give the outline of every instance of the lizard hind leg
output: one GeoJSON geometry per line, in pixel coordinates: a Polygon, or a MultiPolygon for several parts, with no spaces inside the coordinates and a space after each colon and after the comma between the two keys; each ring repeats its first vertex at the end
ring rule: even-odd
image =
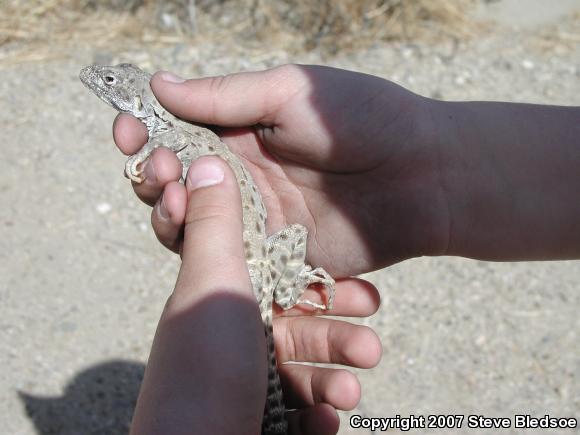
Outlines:
{"type": "Polygon", "coordinates": [[[289,309],[298,304],[306,304],[322,310],[331,309],[333,304],[335,291],[334,286],[335,282],[332,278],[324,269],[319,267],[314,269],[305,263],[306,250],[307,230],[303,225],[294,224],[269,237],[265,242],[267,255],[272,283],[274,300],[285,310],[289,309]],[[319,283],[324,285],[328,293],[327,304],[322,304],[311,301],[302,297],[306,289],[309,285],[319,283]]]}

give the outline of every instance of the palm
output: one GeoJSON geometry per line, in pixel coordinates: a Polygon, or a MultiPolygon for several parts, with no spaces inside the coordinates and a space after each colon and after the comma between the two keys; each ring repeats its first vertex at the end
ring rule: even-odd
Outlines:
{"type": "MultiPolygon", "coordinates": [[[[432,233],[441,233],[441,222],[432,220],[445,203],[438,182],[435,150],[422,146],[418,127],[420,98],[398,86],[376,77],[329,68],[301,66],[275,69],[266,72],[201,80],[172,87],[158,77],[153,78],[151,85],[161,103],[178,116],[210,124],[224,124],[253,127],[229,128],[219,132],[224,140],[249,168],[263,196],[268,212],[268,232],[273,232],[290,223],[301,223],[309,228],[309,262],[322,266],[336,277],[353,275],[376,269],[413,256],[437,253],[432,233]],[[214,93],[209,98],[208,88],[214,93]]],[[[174,168],[173,175],[160,179],[154,187],[136,186],[137,194],[151,205],[157,201],[167,182],[180,176],[180,170],[174,168]]],[[[163,244],[174,250],[180,248],[176,226],[182,223],[175,220],[171,225],[160,223],[155,230],[163,244]]],[[[118,145],[130,155],[145,142],[146,134],[138,139],[136,131],[145,127],[126,124],[127,135],[133,143],[131,147],[116,135],[118,145]]]]}
{"type": "MultiPolygon", "coordinates": [[[[419,171],[423,169],[416,158],[417,151],[401,138],[408,130],[407,119],[398,119],[399,125],[390,125],[399,134],[391,135],[390,143],[385,144],[381,137],[368,131],[360,135],[360,141],[353,141],[351,131],[327,130],[321,122],[310,124],[312,106],[295,103],[292,111],[302,114],[286,113],[286,117],[294,121],[297,125],[287,124],[272,135],[270,128],[258,127],[221,131],[222,138],[251,171],[261,192],[268,211],[268,232],[272,233],[295,221],[309,227],[308,261],[322,266],[335,276],[348,276],[369,271],[406,258],[405,241],[400,241],[399,230],[405,226],[405,205],[420,201],[413,187],[419,171]],[[390,222],[385,222],[378,211],[390,208],[390,222]],[[297,133],[286,141],[286,129],[297,133]],[[393,179],[386,179],[384,173],[394,174],[393,179]],[[392,250],[385,254],[386,245],[392,250]]],[[[429,175],[430,171],[423,171],[422,177],[429,175]]]]}
{"type": "Polygon", "coordinates": [[[348,262],[353,258],[364,258],[364,242],[340,217],[339,209],[350,201],[345,198],[354,198],[360,195],[360,184],[351,181],[358,175],[349,174],[349,182],[334,186],[334,181],[339,181],[341,176],[301,164],[291,160],[271,155],[251,129],[245,129],[227,133],[221,136],[231,149],[242,158],[244,165],[250,170],[261,193],[268,211],[267,232],[271,234],[290,224],[298,222],[309,228],[308,250],[308,262],[325,268],[336,277],[349,276],[363,270],[369,270],[370,264],[366,260],[355,267],[348,262]],[[341,190],[342,201],[334,203],[337,191],[341,190]],[[332,231],[336,227],[341,227],[340,231],[332,231]]]}

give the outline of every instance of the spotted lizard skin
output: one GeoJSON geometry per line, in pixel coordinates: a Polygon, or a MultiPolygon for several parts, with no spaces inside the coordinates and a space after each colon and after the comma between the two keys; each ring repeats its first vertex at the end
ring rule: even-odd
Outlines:
{"type": "Polygon", "coordinates": [[[137,153],[128,158],[125,168],[125,175],[138,184],[144,181],[142,165],[156,147],[166,147],[173,151],[182,163],[184,180],[191,162],[204,155],[216,155],[226,161],[233,170],[240,189],[243,211],[243,238],[247,265],[254,293],[258,302],[265,330],[268,366],[268,384],[262,428],[262,435],[282,435],[287,433],[288,427],[285,417],[285,408],[275,353],[272,317],[272,305],[274,300],[285,310],[297,304],[307,304],[320,309],[331,309],[334,297],[334,280],[321,268],[313,269],[305,264],[307,229],[302,225],[294,224],[268,237],[266,231],[267,212],[260,193],[251,175],[242,163],[212,131],[204,127],[181,120],[164,109],[156,99],[150,87],[150,75],[132,64],[121,64],[114,66],[91,65],[81,69],[80,78],[84,85],[101,99],[120,112],[131,114],[145,124],[148,130],[149,140],[137,153]],[[314,283],[322,283],[328,291],[327,305],[322,305],[300,298],[308,286],[314,283]]]}

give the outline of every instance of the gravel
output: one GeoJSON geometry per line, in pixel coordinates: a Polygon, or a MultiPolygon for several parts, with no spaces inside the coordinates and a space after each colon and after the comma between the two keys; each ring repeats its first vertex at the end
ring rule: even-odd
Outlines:
{"type": "MultiPolygon", "coordinates": [[[[156,324],[177,275],[178,259],[159,246],[149,226],[149,210],[133,196],[129,183],[121,176],[124,159],[113,146],[109,127],[115,113],[85,91],[77,77],[80,66],[90,63],[129,60],[151,70],[161,68],[196,76],[259,69],[287,62],[322,63],[386,77],[420,94],[447,100],[496,100],[573,105],[580,105],[580,19],[569,13],[556,24],[542,22],[522,28],[490,24],[468,40],[383,44],[328,59],[315,52],[296,56],[274,49],[233,54],[218,42],[195,46],[180,44],[147,49],[79,50],[67,58],[0,66],[0,121],[4,138],[0,168],[0,305],[0,426],[5,434],[120,434],[126,430],[156,324]]],[[[356,414],[377,417],[441,414],[479,414],[491,417],[513,417],[514,413],[580,418],[580,291],[580,261],[493,263],[456,258],[417,258],[367,276],[381,289],[382,307],[376,315],[362,322],[376,329],[384,345],[384,357],[378,368],[359,372],[364,396],[357,410],[341,413],[343,434],[366,432],[348,427],[348,418],[356,414]]],[[[500,433],[524,433],[511,427],[500,433]]],[[[456,433],[468,433],[466,422],[456,433]]],[[[425,429],[415,429],[414,434],[431,433],[425,429]]]]}

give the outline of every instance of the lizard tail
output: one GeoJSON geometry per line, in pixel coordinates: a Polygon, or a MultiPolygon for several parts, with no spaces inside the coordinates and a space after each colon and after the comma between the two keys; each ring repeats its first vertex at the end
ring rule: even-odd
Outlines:
{"type": "Polygon", "coordinates": [[[262,435],[287,435],[288,425],[285,416],[285,408],[280,378],[278,374],[273,333],[272,314],[272,301],[270,298],[268,309],[264,310],[263,320],[265,328],[265,332],[268,358],[268,382],[267,395],[262,426],[262,435]]]}

